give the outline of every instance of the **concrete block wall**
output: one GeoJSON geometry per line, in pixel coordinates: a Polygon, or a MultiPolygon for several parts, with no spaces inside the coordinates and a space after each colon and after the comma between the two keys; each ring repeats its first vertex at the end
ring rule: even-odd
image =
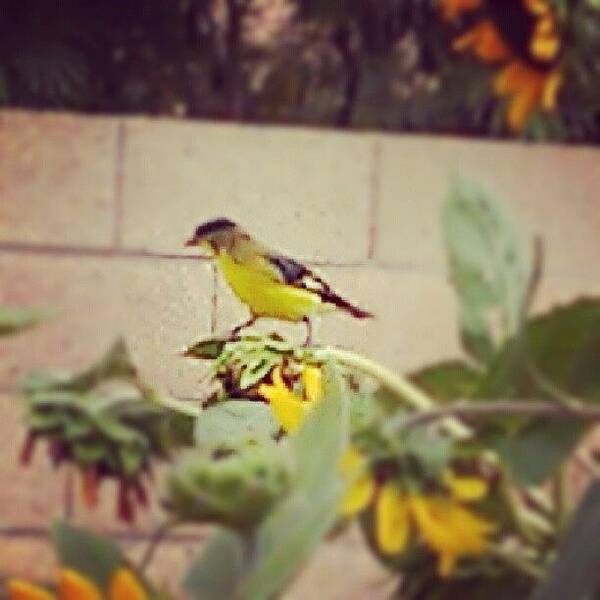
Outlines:
{"type": "MultiPolygon", "coordinates": [[[[32,330],[0,343],[0,569],[48,571],[47,528],[53,517],[64,516],[120,537],[135,556],[160,512],[156,507],[131,529],[114,521],[110,489],[100,510],[89,512],[81,506],[67,472],[51,472],[41,456],[27,471],[15,466],[22,433],[15,384],[32,367],[76,370],[97,357],[120,332],[125,335],[145,378],[176,396],[198,395],[202,368],[176,355],[180,349],[208,333],[227,331],[247,315],[206,261],[192,258],[182,245],[197,223],[218,216],[232,217],[267,244],[306,261],[323,273],[341,293],[377,314],[373,322],[357,322],[343,316],[326,315],[317,326],[317,339],[358,350],[400,371],[460,353],[456,332],[456,304],[447,278],[439,225],[439,211],[453,172],[474,179],[511,205],[527,232],[542,235],[546,243],[545,276],[535,309],[540,310],[583,293],[600,293],[600,152],[593,149],[408,136],[126,118],[102,118],[13,111],[0,112],[0,304],[46,306],[57,310],[56,316],[32,330]]],[[[161,564],[181,567],[200,532],[186,532],[167,544],[161,564]]],[[[357,572],[377,574],[357,553],[357,572]]],[[[302,327],[285,326],[292,335],[303,336],[302,327]]],[[[329,569],[338,555],[328,548],[329,569]]],[[[321,582],[322,574],[315,572],[306,581],[321,582]]],[[[348,553],[350,541],[337,550],[348,553]]],[[[163,566],[165,578],[174,570],[163,566]]]]}

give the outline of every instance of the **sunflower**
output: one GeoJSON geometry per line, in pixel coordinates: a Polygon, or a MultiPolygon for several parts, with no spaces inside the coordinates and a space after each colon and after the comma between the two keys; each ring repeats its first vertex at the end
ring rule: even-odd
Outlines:
{"type": "Polygon", "coordinates": [[[563,43],[557,15],[549,0],[509,0],[501,6],[492,2],[463,0],[441,0],[440,13],[443,20],[450,21],[473,14],[480,20],[452,41],[452,49],[457,52],[469,52],[483,63],[498,65],[499,70],[492,83],[493,92],[500,98],[505,98],[507,102],[505,117],[508,126],[512,132],[521,132],[533,114],[539,110],[549,113],[556,111],[558,95],[564,80],[560,60],[563,43]]]}
{"type": "Polygon", "coordinates": [[[412,540],[418,539],[438,557],[438,574],[444,578],[452,575],[458,562],[462,557],[483,555],[487,549],[489,536],[497,529],[494,523],[480,516],[465,505],[482,499],[489,493],[486,481],[476,476],[458,476],[451,469],[446,470],[436,491],[423,493],[408,488],[399,480],[391,478],[379,483],[369,466],[368,459],[351,447],[342,461],[341,470],[349,485],[340,509],[342,514],[347,517],[355,516],[371,506],[375,516],[375,542],[382,553],[388,555],[399,555],[407,550],[412,540]]]}
{"type": "Polygon", "coordinates": [[[306,415],[322,397],[322,372],[319,367],[311,365],[303,365],[301,377],[302,385],[302,393],[296,392],[283,378],[281,366],[275,367],[271,374],[271,383],[262,383],[258,389],[258,394],[268,401],[275,417],[283,429],[288,433],[297,430],[303,422],[306,415]]]}
{"type": "Polygon", "coordinates": [[[126,569],[118,569],[111,579],[105,594],[90,579],[75,571],[68,569],[62,569],[59,574],[57,590],[56,594],[45,588],[36,585],[24,580],[17,579],[9,580],[7,588],[9,600],[140,600],[148,600],[149,596],[145,589],[132,572],[126,569]]]}

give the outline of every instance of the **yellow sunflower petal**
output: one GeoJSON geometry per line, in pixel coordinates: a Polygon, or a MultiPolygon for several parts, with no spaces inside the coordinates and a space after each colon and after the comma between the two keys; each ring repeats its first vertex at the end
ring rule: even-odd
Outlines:
{"type": "Polygon", "coordinates": [[[563,76],[560,71],[556,70],[547,78],[544,87],[542,101],[542,107],[547,111],[552,111],[556,110],[558,93],[563,83],[563,76]]]}
{"type": "Polygon", "coordinates": [[[7,588],[9,600],[55,600],[55,596],[47,590],[24,580],[9,580],[7,588]]]}
{"type": "Polygon", "coordinates": [[[535,58],[541,61],[549,62],[553,60],[559,55],[561,41],[556,35],[550,35],[548,36],[535,36],[531,39],[530,46],[530,52],[535,58]]]}
{"type": "Polygon", "coordinates": [[[441,577],[447,577],[451,575],[458,559],[462,556],[479,556],[485,552],[487,544],[487,536],[497,529],[495,524],[480,517],[453,500],[442,496],[425,496],[413,495],[410,499],[410,507],[421,536],[426,544],[439,556],[438,571],[441,577]]]}
{"type": "Polygon", "coordinates": [[[258,389],[258,393],[268,401],[275,417],[283,429],[288,432],[296,430],[303,422],[306,410],[310,408],[310,403],[304,401],[285,385],[281,373],[281,368],[278,367],[273,370],[272,377],[273,385],[261,384],[258,389]]]}
{"type": "Polygon", "coordinates": [[[457,556],[451,553],[444,553],[439,556],[438,565],[438,574],[443,578],[447,578],[451,576],[455,569],[458,558],[457,556]]]}
{"type": "Polygon", "coordinates": [[[373,497],[376,487],[375,479],[368,473],[357,478],[351,485],[344,496],[340,509],[342,516],[351,517],[357,515],[367,507],[373,497]]]}
{"type": "Polygon", "coordinates": [[[274,415],[278,422],[285,431],[292,432],[296,430],[304,421],[305,413],[310,404],[300,399],[292,392],[286,388],[283,389],[262,384],[259,387],[259,394],[268,400],[274,415]]]}
{"type": "Polygon", "coordinates": [[[116,572],[111,581],[109,591],[109,600],[147,600],[148,596],[145,590],[132,572],[127,569],[121,569],[116,572]]]}
{"type": "Polygon", "coordinates": [[[454,39],[452,43],[452,48],[454,51],[461,52],[469,50],[482,61],[490,63],[498,62],[506,60],[510,57],[510,50],[506,44],[502,36],[493,22],[489,19],[485,19],[462,35],[454,39]]]}
{"type": "Polygon", "coordinates": [[[509,105],[506,117],[507,122],[511,130],[517,132],[521,131],[524,127],[532,114],[541,101],[539,85],[533,82],[514,95],[509,105]]]}
{"type": "Polygon", "coordinates": [[[60,600],[102,600],[102,594],[93,582],[84,576],[76,572],[69,569],[65,569],[61,571],[59,579],[59,594],[60,600]]]}
{"type": "Polygon", "coordinates": [[[379,548],[384,554],[398,554],[404,551],[409,541],[410,529],[409,510],[405,493],[395,483],[386,483],[381,489],[376,502],[375,518],[376,522],[376,541],[379,548]]]}
{"type": "Polygon", "coordinates": [[[441,14],[443,19],[449,21],[453,20],[460,16],[464,12],[474,11],[481,7],[482,3],[482,0],[441,0],[440,5],[441,14]]]}
{"type": "Polygon", "coordinates": [[[482,500],[487,494],[489,490],[488,483],[482,478],[474,476],[457,476],[448,468],[443,475],[443,481],[445,485],[450,491],[454,499],[465,502],[470,502],[482,500]]]}
{"type": "Polygon", "coordinates": [[[537,15],[542,15],[546,14],[550,12],[551,8],[547,0],[524,0],[524,5],[527,10],[532,14],[537,15]]]}
{"type": "Polygon", "coordinates": [[[318,402],[322,396],[322,370],[318,367],[306,365],[303,370],[302,377],[304,394],[307,401],[314,403],[318,402]]]}

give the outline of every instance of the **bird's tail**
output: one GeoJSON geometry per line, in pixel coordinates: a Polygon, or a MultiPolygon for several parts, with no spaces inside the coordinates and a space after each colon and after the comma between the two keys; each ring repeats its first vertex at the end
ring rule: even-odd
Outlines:
{"type": "Polygon", "coordinates": [[[335,305],[337,307],[347,312],[355,318],[359,319],[372,318],[373,314],[352,304],[340,296],[331,291],[321,292],[321,298],[323,302],[335,305]]]}

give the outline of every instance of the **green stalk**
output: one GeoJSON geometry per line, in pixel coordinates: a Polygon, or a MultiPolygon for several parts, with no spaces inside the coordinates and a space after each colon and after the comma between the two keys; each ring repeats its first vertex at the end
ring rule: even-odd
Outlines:
{"type": "MultiPolygon", "coordinates": [[[[378,363],[365,357],[346,350],[329,347],[325,349],[328,356],[335,360],[340,364],[357,370],[377,380],[382,386],[395,395],[410,408],[418,410],[429,410],[437,407],[437,403],[420,389],[405,378],[389,370],[378,363]]],[[[441,421],[442,427],[450,434],[459,439],[471,437],[472,431],[457,419],[449,417],[441,421]]]]}
{"type": "Polygon", "coordinates": [[[145,399],[151,402],[159,405],[167,409],[175,411],[184,414],[193,418],[197,418],[201,414],[202,410],[198,405],[190,403],[190,401],[181,400],[173,398],[143,384],[140,389],[145,399]]]}

